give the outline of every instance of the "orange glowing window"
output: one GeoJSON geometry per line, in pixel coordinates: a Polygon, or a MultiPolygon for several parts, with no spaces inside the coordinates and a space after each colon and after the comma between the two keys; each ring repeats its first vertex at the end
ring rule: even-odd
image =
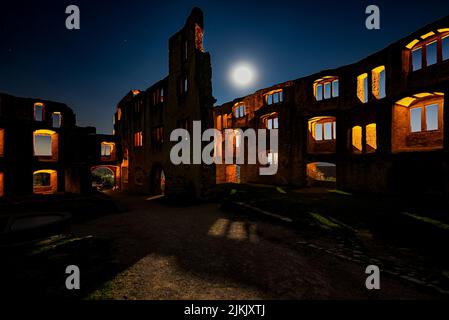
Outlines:
{"type": "Polygon", "coordinates": [[[44,116],[45,107],[44,104],[40,103],[35,103],[34,106],[34,120],[37,121],[43,121],[45,117],[44,116]]]}
{"type": "Polygon", "coordinates": [[[33,173],[33,194],[53,194],[57,192],[58,184],[57,172],[54,170],[40,170],[33,173]]]}
{"type": "Polygon", "coordinates": [[[137,147],[142,147],[143,145],[143,134],[142,132],[138,132],[134,134],[134,146],[137,147]]]}
{"type": "Polygon", "coordinates": [[[104,158],[111,158],[115,150],[115,143],[103,142],[101,144],[101,157],[104,158]]]}
{"type": "Polygon", "coordinates": [[[352,145],[353,153],[359,154],[362,153],[363,149],[362,142],[362,127],[358,126],[356,126],[352,128],[352,145]]]}
{"type": "Polygon", "coordinates": [[[386,73],[385,68],[383,65],[372,70],[372,92],[375,98],[378,99],[382,99],[386,97],[386,73]]]}
{"type": "Polygon", "coordinates": [[[121,108],[118,108],[117,111],[117,120],[120,121],[121,121],[122,113],[121,108]]]}
{"type": "Polygon", "coordinates": [[[357,77],[357,96],[362,103],[367,103],[368,101],[368,75],[369,74],[365,73],[357,77]]]}
{"type": "Polygon", "coordinates": [[[375,123],[374,124],[370,124],[366,126],[365,131],[366,129],[366,152],[368,153],[372,153],[376,151],[377,149],[377,127],[375,123]]]}
{"type": "Polygon", "coordinates": [[[219,114],[216,118],[216,129],[221,130],[222,130],[223,125],[222,122],[222,116],[220,115],[219,114]]]}

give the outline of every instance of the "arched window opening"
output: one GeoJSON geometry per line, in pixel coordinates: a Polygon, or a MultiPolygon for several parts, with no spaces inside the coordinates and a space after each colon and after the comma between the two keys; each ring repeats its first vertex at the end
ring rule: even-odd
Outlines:
{"type": "Polygon", "coordinates": [[[316,80],[313,85],[314,95],[317,101],[325,100],[338,97],[339,95],[339,81],[338,77],[332,76],[327,76],[320,79],[316,80]]]}
{"type": "Polygon", "coordinates": [[[58,186],[58,178],[56,170],[40,170],[33,173],[33,194],[53,194],[57,192],[58,186]]]}
{"type": "Polygon", "coordinates": [[[402,99],[396,103],[393,109],[392,136],[392,152],[421,151],[429,151],[442,149],[444,137],[444,121],[443,117],[444,107],[444,93],[435,92],[433,93],[422,93],[402,99]]]}
{"type": "Polygon", "coordinates": [[[449,28],[444,28],[432,31],[431,31],[417,39],[412,40],[406,47],[405,52],[407,57],[406,61],[409,61],[409,68],[412,72],[420,70],[445,61],[449,59],[449,28]]]}
{"type": "Polygon", "coordinates": [[[336,149],[336,138],[337,132],[336,128],[337,124],[336,122],[336,118],[331,116],[325,117],[318,117],[310,119],[308,123],[308,153],[335,153],[336,149]]]}

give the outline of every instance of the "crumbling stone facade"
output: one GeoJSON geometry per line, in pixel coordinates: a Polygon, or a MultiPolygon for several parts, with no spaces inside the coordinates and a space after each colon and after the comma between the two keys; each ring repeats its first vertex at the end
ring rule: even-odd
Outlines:
{"type": "Polygon", "coordinates": [[[115,116],[115,131],[123,146],[123,158],[121,162],[122,190],[154,194],[169,193],[189,193],[204,197],[215,183],[256,183],[303,186],[313,185],[317,182],[334,183],[341,190],[364,192],[404,192],[449,193],[448,130],[446,125],[449,113],[444,107],[449,94],[449,16],[424,28],[357,63],[279,84],[258,91],[253,94],[213,107],[210,58],[202,47],[203,15],[199,9],[194,9],[183,29],[169,40],[169,76],[144,91],[133,90],[118,104],[115,116]],[[271,163],[278,162],[278,173],[272,176],[259,175],[260,165],[219,164],[215,166],[197,165],[174,166],[169,159],[170,151],[175,143],[170,141],[170,133],[177,128],[187,128],[190,132],[193,120],[202,121],[203,130],[213,127],[223,133],[230,129],[236,133],[231,142],[236,149],[238,143],[248,147],[237,137],[239,129],[279,129],[279,151],[263,150],[271,163]]]}
{"type": "Polygon", "coordinates": [[[101,159],[101,141],[115,142],[119,146],[115,136],[106,136],[96,135],[95,128],[89,127],[83,128],[77,126],[74,112],[65,104],[39,99],[22,98],[0,93],[0,197],[19,196],[35,194],[45,195],[59,193],[87,193],[91,191],[91,168],[100,165],[116,165],[117,159],[101,159]]]}
{"type": "Polygon", "coordinates": [[[215,128],[220,130],[243,128],[267,128],[265,117],[275,117],[277,126],[268,129],[279,129],[279,152],[274,158],[279,164],[279,170],[276,176],[258,176],[259,165],[217,165],[217,183],[245,182],[281,184],[306,186],[318,176],[323,180],[324,172],[317,173],[317,168],[328,162],[330,170],[336,165],[336,183],[338,188],[349,191],[368,192],[434,193],[449,194],[449,131],[447,127],[449,112],[445,106],[449,98],[449,16],[424,28],[378,52],[354,64],[331,70],[326,70],[316,74],[274,86],[214,108],[213,115],[215,128]],[[269,94],[281,90],[283,99],[274,102],[269,94]],[[235,110],[244,105],[244,116],[235,110]]]}
{"type": "Polygon", "coordinates": [[[203,15],[200,9],[194,8],[184,27],[169,40],[169,75],[160,81],[144,91],[138,90],[132,90],[119,102],[115,116],[115,133],[121,140],[123,157],[121,162],[122,190],[138,193],[158,195],[162,194],[191,196],[205,198],[209,197],[210,187],[215,184],[215,167],[201,164],[195,165],[173,165],[170,159],[170,151],[177,142],[170,142],[170,136],[172,131],[178,128],[186,129],[192,134],[192,121],[201,121],[204,130],[211,127],[210,111],[215,101],[212,94],[210,55],[203,49],[203,15]]]}

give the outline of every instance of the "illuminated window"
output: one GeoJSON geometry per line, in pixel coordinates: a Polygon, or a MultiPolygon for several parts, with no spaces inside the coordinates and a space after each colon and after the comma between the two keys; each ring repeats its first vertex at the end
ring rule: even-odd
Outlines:
{"type": "Polygon", "coordinates": [[[328,82],[324,84],[324,99],[330,99],[331,97],[331,89],[332,85],[331,82],[328,82]]]}
{"type": "Polygon", "coordinates": [[[120,121],[122,116],[122,113],[121,108],[118,108],[117,111],[117,117],[118,121],[120,121]]]}
{"type": "Polygon", "coordinates": [[[442,116],[444,113],[444,94],[440,92],[424,92],[408,97],[402,99],[396,103],[393,109],[392,128],[392,150],[394,153],[399,152],[429,151],[442,149],[444,145],[444,120],[442,116]]]}
{"type": "Polygon", "coordinates": [[[34,155],[38,157],[43,161],[56,161],[58,157],[58,135],[56,132],[48,130],[38,130],[33,133],[34,143],[34,155]]]}
{"type": "Polygon", "coordinates": [[[331,120],[323,120],[314,124],[314,132],[315,140],[318,141],[326,141],[335,140],[336,138],[336,122],[331,120]]]}
{"type": "Polygon", "coordinates": [[[413,72],[436,64],[449,59],[449,40],[448,38],[449,28],[445,28],[437,31],[431,31],[417,39],[415,39],[406,46],[406,49],[410,50],[411,54],[411,68],[413,72]]]}
{"type": "Polygon", "coordinates": [[[439,105],[437,104],[434,104],[426,106],[426,130],[429,131],[438,130],[439,128],[439,119],[438,115],[439,111],[439,105]]]}
{"type": "Polygon", "coordinates": [[[315,125],[315,137],[316,141],[322,141],[323,139],[323,124],[319,123],[315,125]]]}
{"type": "Polygon", "coordinates": [[[57,112],[54,112],[52,115],[52,124],[53,128],[60,128],[62,123],[62,118],[61,113],[57,112]]]}
{"type": "Polygon", "coordinates": [[[111,159],[114,153],[115,145],[114,143],[102,142],[101,145],[101,157],[105,159],[103,160],[107,160],[111,159]]]}
{"type": "Polygon", "coordinates": [[[333,123],[329,122],[325,123],[324,124],[324,140],[332,140],[333,138],[333,123]]]}
{"type": "Polygon", "coordinates": [[[321,101],[323,98],[323,85],[320,84],[316,86],[316,99],[317,101],[321,101]]]}
{"type": "Polygon", "coordinates": [[[329,76],[315,81],[314,86],[314,94],[317,101],[320,101],[324,99],[329,99],[334,98],[339,96],[339,82],[338,78],[329,76]]]}
{"type": "Polygon", "coordinates": [[[332,82],[332,93],[333,91],[332,96],[334,97],[338,97],[339,95],[339,80],[336,80],[332,82]]]}
{"type": "Polygon", "coordinates": [[[241,107],[240,105],[240,117],[244,117],[246,113],[246,108],[243,104],[241,107]]]}
{"type": "Polygon", "coordinates": [[[438,59],[437,54],[438,48],[437,41],[435,41],[427,45],[426,46],[426,50],[427,66],[430,66],[436,64],[438,59]]]}
{"type": "Polygon", "coordinates": [[[136,132],[134,135],[134,146],[137,147],[142,147],[143,145],[143,133],[141,132],[136,132]]]}
{"type": "Polygon", "coordinates": [[[418,108],[414,108],[410,110],[410,120],[411,132],[415,133],[417,132],[421,132],[422,130],[422,109],[424,109],[420,107],[418,108]]]}
{"type": "Polygon", "coordinates": [[[35,103],[34,106],[34,120],[37,121],[43,121],[44,119],[44,109],[45,109],[43,104],[41,103],[35,103]]]}
{"type": "Polygon", "coordinates": [[[384,65],[379,67],[372,70],[372,92],[374,96],[378,99],[382,99],[386,97],[386,74],[384,65]]]}
{"type": "Polygon", "coordinates": [[[442,39],[442,57],[443,61],[448,60],[449,58],[449,36],[446,36],[446,37],[442,39]]]}
{"type": "Polygon", "coordinates": [[[36,135],[35,138],[35,155],[38,156],[51,156],[52,154],[52,141],[51,136],[43,135],[36,135]]]}
{"type": "Polygon", "coordinates": [[[33,192],[36,194],[53,194],[57,192],[58,179],[57,178],[57,172],[53,170],[42,170],[34,172],[33,177],[33,192]]]}
{"type": "Polygon", "coordinates": [[[368,101],[368,74],[366,73],[359,76],[358,75],[357,82],[357,95],[359,99],[362,103],[367,103],[368,101]]]}
{"type": "Polygon", "coordinates": [[[235,110],[234,113],[236,118],[241,118],[245,116],[246,114],[246,109],[245,105],[237,105],[234,110],[235,110]]]}
{"type": "Polygon", "coordinates": [[[282,89],[271,93],[268,93],[265,98],[268,105],[278,104],[283,102],[283,93],[282,89]]]}
{"type": "Polygon", "coordinates": [[[102,148],[101,155],[104,156],[105,156],[109,157],[111,154],[111,146],[109,145],[104,145],[103,143],[102,148]]]}
{"type": "Polygon", "coordinates": [[[377,127],[375,123],[374,124],[370,124],[366,126],[366,152],[369,153],[375,152],[377,149],[377,127]]]}
{"type": "Polygon", "coordinates": [[[362,127],[358,126],[356,126],[352,128],[352,141],[353,153],[359,154],[362,153],[363,149],[362,144],[362,127]]]}

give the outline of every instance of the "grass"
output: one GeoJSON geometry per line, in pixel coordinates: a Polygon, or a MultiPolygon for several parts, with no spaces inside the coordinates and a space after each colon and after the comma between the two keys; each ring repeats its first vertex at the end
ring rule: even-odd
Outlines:
{"type": "Polygon", "coordinates": [[[419,221],[423,222],[427,224],[430,224],[438,228],[449,231],[449,225],[442,222],[428,217],[424,217],[419,215],[408,213],[403,213],[404,215],[419,221]]]}
{"type": "Polygon", "coordinates": [[[36,244],[36,249],[30,252],[29,254],[30,256],[37,255],[49,252],[49,251],[54,250],[60,247],[64,247],[65,246],[76,242],[88,240],[93,238],[92,236],[84,237],[85,238],[70,237],[70,238],[62,236],[55,236],[40,242],[36,244]]]}
{"type": "Polygon", "coordinates": [[[340,227],[339,225],[335,223],[321,215],[316,213],[309,213],[312,217],[322,225],[327,228],[334,229],[339,229],[340,227]]]}
{"type": "Polygon", "coordinates": [[[339,190],[328,190],[329,193],[333,193],[341,195],[349,196],[353,196],[353,194],[339,190]]]}
{"type": "Polygon", "coordinates": [[[287,192],[280,187],[277,187],[276,189],[279,193],[283,194],[287,194],[287,192]]]}

